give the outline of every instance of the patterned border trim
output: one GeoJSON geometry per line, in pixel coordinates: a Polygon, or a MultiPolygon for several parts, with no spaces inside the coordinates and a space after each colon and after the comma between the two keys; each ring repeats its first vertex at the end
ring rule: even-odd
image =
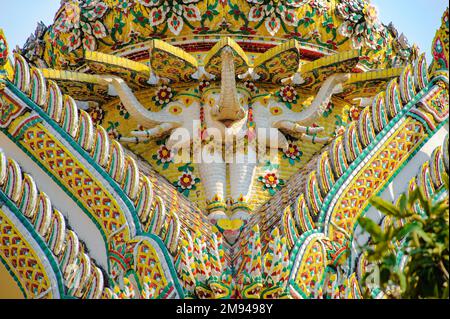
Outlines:
{"type": "Polygon", "coordinates": [[[22,182],[20,167],[12,160],[6,161],[6,157],[0,152],[0,165],[4,166],[8,163],[17,167],[20,171],[7,170],[6,176],[0,184],[7,185],[6,192],[0,188],[0,198],[17,219],[14,223],[17,226],[23,225],[29,234],[26,238],[31,238],[36,241],[43,253],[48,259],[50,264],[47,268],[52,270],[56,277],[59,293],[53,297],[57,298],[59,294],[64,297],[69,296],[63,287],[66,287],[67,291],[73,291],[76,297],[99,298],[103,291],[103,274],[89,257],[79,249],[79,240],[75,233],[66,228],[65,220],[59,212],[53,209],[51,203],[46,195],[37,190],[34,180],[27,174],[22,182]],[[86,269],[86,265],[89,265],[90,272],[86,274],[79,287],[72,286],[75,282],[70,279],[73,275],[70,268],[71,265],[77,265],[86,269]],[[21,190],[21,196],[15,201],[10,195],[16,192],[12,189],[21,190]],[[83,254],[85,262],[81,260],[83,254]]]}

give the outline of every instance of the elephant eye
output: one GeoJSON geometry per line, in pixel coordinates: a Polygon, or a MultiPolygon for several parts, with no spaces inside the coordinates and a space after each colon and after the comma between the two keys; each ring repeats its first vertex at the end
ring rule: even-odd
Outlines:
{"type": "Polygon", "coordinates": [[[278,107],[272,107],[270,110],[270,111],[272,114],[272,115],[276,116],[284,114],[283,113],[283,112],[282,108],[278,107]]]}
{"type": "Polygon", "coordinates": [[[169,112],[174,115],[178,115],[182,113],[183,110],[182,109],[180,106],[172,106],[171,108],[170,106],[169,112]]]}

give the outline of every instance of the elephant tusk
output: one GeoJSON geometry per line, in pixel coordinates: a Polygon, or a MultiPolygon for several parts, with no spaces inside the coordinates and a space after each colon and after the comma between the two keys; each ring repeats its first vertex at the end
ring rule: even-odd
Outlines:
{"type": "Polygon", "coordinates": [[[164,135],[175,127],[173,124],[169,123],[164,123],[162,124],[157,126],[153,128],[148,130],[138,131],[132,131],[131,133],[132,137],[119,137],[119,141],[121,142],[130,143],[139,143],[146,142],[155,138],[160,137],[164,135]]]}
{"type": "Polygon", "coordinates": [[[289,143],[286,137],[277,129],[275,134],[266,134],[266,142],[268,145],[261,144],[263,145],[260,146],[265,148],[268,147],[272,149],[278,149],[287,150],[289,146],[289,143]]]}
{"type": "Polygon", "coordinates": [[[136,137],[144,137],[148,139],[149,139],[162,136],[162,135],[176,127],[173,123],[164,123],[162,124],[157,126],[151,129],[143,131],[132,131],[131,134],[136,137]]]}
{"type": "Polygon", "coordinates": [[[305,135],[301,138],[307,141],[311,142],[314,144],[325,144],[331,141],[332,139],[328,137],[322,138],[320,138],[315,135],[305,135]]]}
{"type": "Polygon", "coordinates": [[[149,141],[150,140],[146,138],[134,137],[119,137],[118,140],[119,142],[128,143],[133,143],[137,144],[142,143],[149,141]]]}
{"type": "Polygon", "coordinates": [[[300,133],[304,133],[308,135],[312,134],[316,134],[320,133],[324,131],[324,127],[314,127],[302,126],[297,123],[289,121],[282,121],[275,123],[274,126],[279,129],[284,129],[293,132],[300,133]]]}

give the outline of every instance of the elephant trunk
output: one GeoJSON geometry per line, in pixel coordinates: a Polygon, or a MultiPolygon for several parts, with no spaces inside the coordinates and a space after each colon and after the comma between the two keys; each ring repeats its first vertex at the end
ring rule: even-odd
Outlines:
{"type": "Polygon", "coordinates": [[[234,56],[231,48],[227,47],[222,52],[222,64],[221,87],[221,92],[219,104],[213,115],[219,121],[230,124],[243,119],[245,116],[245,110],[240,106],[237,93],[235,67],[234,60],[234,56]]]}
{"type": "Polygon", "coordinates": [[[106,76],[102,78],[105,83],[110,85],[114,88],[115,92],[120,98],[121,102],[133,118],[134,118],[142,125],[146,127],[154,127],[162,123],[166,123],[173,124],[174,127],[179,126],[179,122],[180,120],[173,116],[168,115],[166,112],[152,112],[146,109],[138,100],[124,80],[122,78],[106,76]]]}
{"type": "Polygon", "coordinates": [[[350,74],[335,74],[326,79],[319,90],[315,98],[311,104],[308,109],[288,119],[299,124],[304,124],[312,122],[316,120],[321,117],[328,106],[333,96],[342,92],[342,85],[349,80],[350,74]]]}

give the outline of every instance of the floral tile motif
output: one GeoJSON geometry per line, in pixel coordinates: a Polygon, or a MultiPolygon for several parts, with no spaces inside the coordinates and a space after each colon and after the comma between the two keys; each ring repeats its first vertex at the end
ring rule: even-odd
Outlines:
{"type": "Polygon", "coordinates": [[[92,120],[95,125],[101,124],[106,114],[106,113],[99,105],[95,105],[97,106],[92,107],[88,112],[91,117],[92,120]]]}
{"type": "Polygon", "coordinates": [[[196,175],[194,175],[194,169],[190,164],[186,164],[186,165],[179,167],[178,170],[181,174],[178,180],[172,183],[176,188],[177,186],[178,191],[184,195],[184,196],[189,197],[191,191],[197,190],[197,185],[201,182],[200,178],[196,177],[196,175]]]}
{"type": "Polygon", "coordinates": [[[300,149],[298,145],[291,142],[288,147],[283,153],[283,158],[288,160],[289,162],[292,166],[301,161],[301,157],[303,156],[303,152],[300,149]]]}
{"type": "Polygon", "coordinates": [[[172,151],[168,149],[164,142],[159,141],[157,144],[160,145],[159,150],[158,148],[157,153],[152,156],[153,160],[155,160],[158,166],[162,166],[163,170],[167,170],[172,163],[175,155],[172,151]]]}
{"type": "Polygon", "coordinates": [[[290,109],[292,109],[293,104],[296,104],[298,98],[298,94],[296,90],[293,86],[287,86],[281,87],[281,88],[277,93],[278,98],[279,96],[280,101],[284,102],[286,106],[290,109]]]}
{"type": "Polygon", "coordinates": [[[344,0],[337,4],[336,10],[339,16],[343,18],[345,22],[340,25],[339,30],[340,33],[345,36],[351,38],[354,49],[359,49],[364,45],[376,50],[380,48],[387,43],[388,33],[387,28],[378,20],[376,8],[366,1],[360,0],[344,0]]]}
{"type": "Polygon", "coordinates": [[[271,162],[267,162],[264,168],[266,170],[265,171],[264,175],[259,177],[258,180],[262,185],[262,188],[267,191],[268,191],[271,196],[275,195],[277,191],[281,190],[284,185],[285,185],[285,181],[279,177],[278,171],[279,169],[279,165],[270,163],[271,162]]]}
{"type": "Polygon", "coordinates": [[[174,97],[174,93],[170,87],[166,85],[163,85],[158,88],[153,99],[154,102],[163,108],[172,101],[173,97],[174,97]]]}

